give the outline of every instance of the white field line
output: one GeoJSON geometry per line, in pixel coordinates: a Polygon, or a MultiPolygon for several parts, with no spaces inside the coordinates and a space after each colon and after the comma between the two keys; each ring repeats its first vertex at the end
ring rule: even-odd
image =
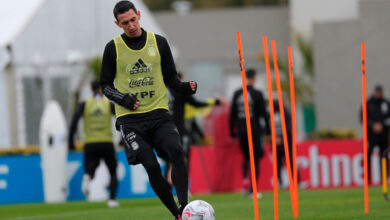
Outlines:
{"type": "Polygon", "coordinates": [[[55,218],[57,219],[62,218],[66,218],[74,216],[84,215],[97,212],[106,211],[107,211],[108,208],[103,208],[105,209],[99,209],[87,211],[71,212],[55,214],[41,215],[30,216],[14,217],[2,219],[1,217],[1,220],[37,220],[55,218]]]}

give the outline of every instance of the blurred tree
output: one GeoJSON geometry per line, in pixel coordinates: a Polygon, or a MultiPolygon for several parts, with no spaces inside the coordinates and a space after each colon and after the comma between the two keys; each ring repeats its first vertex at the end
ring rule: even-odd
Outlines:
{"type": "Polygon", "coordinates": [[[98,56],[97,57],[91,58],[91,59],[87,61],[87,66],[88,68],[94,76],[96,79],[100,78],[101,69],[102,63],[102,58],[98,56]]]}
{"type": "Polygon", "coordinates": [[[305,71],[312,80],[314,77],[314,71],[313,54],[312,43],[307,40],[305,40],[301,34],[296,34],[296,39],[297,45],[302,56],[304,61],[303,66],[305,71]]]}
{"type": "Polygon", "coordinates": [[[144,2],[148,7],[151,11],[164,11],[171,10],[171,4],[176,0],[144,0],[144,2]]]}
{"type": "MultiPolygon", "coordinates": [[[[297,103],[301,103],[303,104],[312,102],[314,93],[313,94],[313,90],[311,80],[308,80],[308,77],[303,74],[298,74],[294,71],[294,84],[296,100],[297,103]]],[[[282,91],[290,98],[290,91],[288,63],[287,59],[282,57],[278,57],[278,63],[281,85],[282,91]]],[[[264,63],[265,61],[263,54],[258,54],[257,59],[264,63]]],[[[271,69],[273,70],[274,65],[272,55],[269,59],[271,69]]],[[[272,83],[273,89],[276,89],[276,82],[273,78],[272,83]]]]}
{"type": "Polygon", "coordinates": [[[100,77],[101,68],[102,62],[102,57],[98,56],[96,56],[86,61],[86,63],[87,71],[82,73],[82,75],[81,79],[78,84],[74,93],[74,99],[73,110],[77,110],[76,109],[80,100],[80,94],[83,87],[87,81],[90,77],[91,73],[95,79],[99,79],[100,77]]]}
{"type": "MultiPolygon", "coordinates": [[[[312,92],[313,94],[314,77],[315,77],[314,72],[313,49],[312,43],[308,40],[304,39],[302,35],[296,32],[295,37],[297,45],[302,57],[303,63],[303,71],[305,78],[306,82],[310,84],[312,92]]],[[[310,135],[311,133],[315,132],[316,128],[316,118],[314,98],[312,94],[312,98],[307,102],[303,103],[303,108],[304,128],[305,132],[310,135]]]]}
{"type": "MultiPolygon", "coordinates": [[[[296,103],[300,104],[302,105],[302,109],[304,121],[304,129],[305,133],[309,135],[315,131],[316,127],[316,118],[314,100],[314,71],[313,54],[313,50],[312,43],[308,40],[304,39],[301,34],[296,34],[295,37],[297,44],[297,46],[302,58],[303,71],[299,73],[294,70],[294,82],[296,103]]],[[[290,91],[288,63],[287,59],[282,57],[278,57],[278,65],[280,72],[281,87],[283,92],[290,98],[290,91]]],[[[264,55],[259,52],[258,58],[261,62],[265,63],[264,55]]],[[[273,59],[270,55],[270,67],[273,68],[273,59]]],[[[276,88],[276,83],[273,78],[272,83],[273,88],[276,88]]]]}

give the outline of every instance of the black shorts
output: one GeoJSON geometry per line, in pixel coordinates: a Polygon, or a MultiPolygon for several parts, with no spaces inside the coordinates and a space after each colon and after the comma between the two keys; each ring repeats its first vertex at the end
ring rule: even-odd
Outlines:
{"type": "MultiPolygon", "coordinates": [[[[254,155],[255,158],[260,158],[264,155],[264,151],[262,147],[262,141],[260,133],[255,130],[254,131],[256,132],[252,132],[252,139],[254,155]]],[[[246,159],[249,159],[249,147],[248,138],[246,130],[239,132],[239,135],[241,150],[243,153],[243,154],[246,159]]]]}
{"type": "MultiPolygon", "coordinates": [[[[278,145],[276,145],[277,153],[278,158],[286,156],[285,155],[284,142],[282,134],[280,137],[279,135],[280,139],[281,137],[282,143],[278,145]]],[[[288,133],[287,137],[289,153],[290,157],[292,154],[292,134],[290,133],[288,133]]]]}
{"type": "Polygon", "coordinates": [[[173,150],[177,150],[182,151],[180,136],[177,128],[168,113],[160,118],[148,120],[125,124],[120,125],[120,131],[125,144],[125,151],[127,159],[129,164],[135,165],[140,163],[136,156],[146,150],[154,149],[159,157],[163,158],[164,160],[168,160],[170,154],[173,150]]]}
{"type": "Polygon", "coordinates": [[[92,179],[93,177],[96,169],[100,163],[100,160],[103,159],[107,165],[108,169],[109,169],[110,173],[115,173],[115,172],[117,165],[117,161],[114,147],[112,143],[89,143],[84,146],[84,166],[85,172],[91,176],[92,179]]]}

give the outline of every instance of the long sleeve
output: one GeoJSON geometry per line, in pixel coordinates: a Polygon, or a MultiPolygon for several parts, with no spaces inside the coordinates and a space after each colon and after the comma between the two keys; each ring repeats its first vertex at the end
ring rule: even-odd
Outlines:
{"type": "Polygon", "coordinates": [[[231,104],[229,119],[229,125],[230,133],[231,137],[236,137],[237,133],[236,131],[237,127],[237,107],[236,103],[237,95],[238,94],[234,93],[231,104]]]}
{"type": "Polygon", "coordinates": [[[114,114],[115,116],[115,107],[114,103],[110,102],[110,108],[113,116],[114,114]]]}
{"type": "Polygon", "coordinates": [[[263,96],[261,92],[260,91],[260,96],[259,94],[260,100],[259,98],[260,104],[260,116],[263,117],[265,124],[265,128],[266,134],[270,134],[271,133],[270,130],[271,130],[270,127],[270,123],[268,111],[266,109],[266,104],[263,96]]]}
{"type": "MultiPolygon", "coordinates": [[[[386,118],[385,116],[384,124],[386,127],[390,127],[390,110],[388,110],[387,113],[386,118]]],[[[390,107],[390,102],[386,101],[387,106],[390,107]]]]}
{"type": "Polygon", "coordinates": [[[181,82],[177,76],[176,66],[175,65],[170,47],[166,39],[160,35],[156,35],[156,39],[161,57],[161,65],[163,77],[165,85],[171,89],[172,91],[177,93],[181,93],[185,95],[190,95],[195,93],[195,91],[192,91],[188,82],[181,82]]]}
{"type": "Polygon", "coordinates": [[[204,102],[196,100],[193,96],[186,96],[185,98],[185,102],[186,102],[195,107],[205,107],[209,105],[207,102],[204,102]]]}
{"type": "Polygon", "coordinates": [[[77,127],[79,119],[82,117],[84,111],[85,103],[86,102],[81,102],[83,103],[80,103],[75,112],[72,118],[72,119],[69,131],[68,142],[69,149],[74,149],[74,136],[77,130],[77,127]]]}
{"type": "Polygon", "coordinates": [[[124,98],[126,94],[121,93],[116,89],[114,85],[114,81],[116,73],[116,53],[114,41],[112,40],[106,45],[103,56],[102,62],[102,66],[100,80],[104,95],[110,100],[117,104],[121,104],[123,99],[124,98]]]}
{"type": "MultiPolygon", "coordinates": [[[[374,123],[376,122],[372,116],[372,114],[377,114],[374,112],[375,113],[371,113],[369,106],[374,104],[369,100],[367,102],[367,126],[369,129],[373,127],[374,123]]],[[[362,107],[360,110],[360,122],[363,123],[363,116],[362,107]]]]}

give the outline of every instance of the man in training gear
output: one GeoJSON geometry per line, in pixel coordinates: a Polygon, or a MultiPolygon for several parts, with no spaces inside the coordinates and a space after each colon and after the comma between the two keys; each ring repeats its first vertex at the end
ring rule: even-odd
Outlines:
{"type": "Polygon", "coordinates": [[[83,177],[82,190],[86,197],[88,198],[90,182],[94,177],[95,171],[99,164],[101,159],[104,160],[108,168],[110,175],[110,183],[109,187],[110,191],[110,197],[108,203],[107,202],[108,207],[118,207],[119,203],[115,200],[116,196],[118,182],[116,173],[117,161],[113,144],[111,124],[112,116],[114,113],[114,105],[104,96],[98,80],[94,80],[91,85],[93,96],[80,104],[74,114],[70,127],[68,145],[69,143],[69,149],[75,149],[74,144],[74,135],[77,129],[78,121],[82,116],[84,120],[84,133],[83,137],[84,141],[84,165],[85,173],[83,177]]]}
{"type": "MultiPolygon", "coordinates": [[[[265,102],[261,91],[258,90],[253,87],[256,79],[256,72],[252,69],[248,69],[246,72],[249,109],[252,133],[253,135],[253,147],[255,163],[255,167],[256,179],[259,175],[259,162],[264,153],[262,146],[262,140],[263,129],[260,123],[261,118],[264,120],[266,130],[269,131],[269,122],[266,110],[265,102]]],[[[239,137],[242,152],[244,156],[243,167],[243,184],[245,189],[249,193],[251,192],[250,181],[247,174],[248,174],[249,162],[250,162],[246,122],[244,98],[243,93],[243,89],[238,89],[234,94],[231,104],[230,117],[230,134],[232,138],[239,137]]]]}
{"type": "MultiPolygon", "coordinates": [[[[275,131],[276,140],[277,156],[277,170],[278,180],[280,185],[283,185],[282,174],[281,170],[283,165],[283,161],[285,160],[285,153],[283,137],[282,122],[279,106],[278,96],[277,95],[273,97],[277,97],[273,100],[274,105],[274,109],[275,131]]],[[[285,121],[287,136],[288,145],[290,161],[291,172],[293,171],[292,144],[292,118],[290,109],[287,107],[287,103],[285,101],[284,103],[284,111],[285,121]]],[[[288,187],[288,183],[287,181],[284,185],[288,187]]],[[[287,163],[286,165],[286,170],[287,168],[287,163]]]]}
{"type": "Polygon", "coordinates": [[[125,32],[107,43],[103,56],[101,79],[104,94],[111,100],[115,102],[116,116],[116,126],[120,131],[124,140],[127,159],[129,164],[142,164],[148,174],[150,183],[156,194],[176,219],[181,219],[181,213],[187,203],[188,175],[186,168],[178,131],[168,112],[168,99],[166,86],[175,91],[190,95],[195,93],[197,86],[195,82],[180,82],[177,77],[176,69],[169,45],[164,37],[145,30],[140,27],[139,21],[142,14],[135,8],[134,4],[128,1],[119,1],[114,8],[115,24],[125,32]],[[153,148],[160,157],[169,159],[172,163],[172,178],[177,194],[180,208],[178,208],[167,181],[163,176],[153,148]]]}
{"type": "MultiPolygon", "coordinates": [[[[211,103],[204,101],[197,100],[193,96],[189,95],[183,95],[182,93],[178,93],[171,90],[170,105],[170,113],[172,114],[172,118],[174,122],[177,127],[181,137],[184,151],[187,160],[189,156],[190,147],[194,140],[191,139],[190,131],[187,128],[185,124],[185,105],[188,104],[194,107],[196,107],[217,106],[221,103],[220,99],[214,99],[211,103]]],[[[182,73],[178,73],[179,80],[182,81],[183,77],[182,73]]]]}
{"type": "MultiPolygon", "coordinates": [[[[372,96],[367,101],[367,125],[368,147],[368,173],[369,181],[371,181],[371,156],[375,147],[379,147],[380,152],[380,156],[382,156],[384,151],[388,148],[389,133],[390,123],[390,102],[384,98],[382,85],[377,85],[372,96]]],[[[360,112],[360,116],[362,116],[362,112],[360,112]]]]}
{"type": "MultiPolygon", "coordinates": [[[[175,124],[178,129],[181,138],[185,160],[187,165],[187,169],[189,168],[190,148],[194,141],[191,136],[191,131],[188,130],[186,126],[185,115],[185,105],[187,104],[196,107],[216,106],[220,105],[220,99],[214,99],[211,103],[195,99],[193,95],[186,95],[170,90],[168,96],[169,94],[169,101],[170,113],[175,124]]],[[[165,158],[163,158],[167,164],[165,176],[169,182],[171,177],[170,173],[171,163],[165,158]]],[[[180,81],[183,81],[183,74],[179,71],[177,75],[180,81]]]]}

